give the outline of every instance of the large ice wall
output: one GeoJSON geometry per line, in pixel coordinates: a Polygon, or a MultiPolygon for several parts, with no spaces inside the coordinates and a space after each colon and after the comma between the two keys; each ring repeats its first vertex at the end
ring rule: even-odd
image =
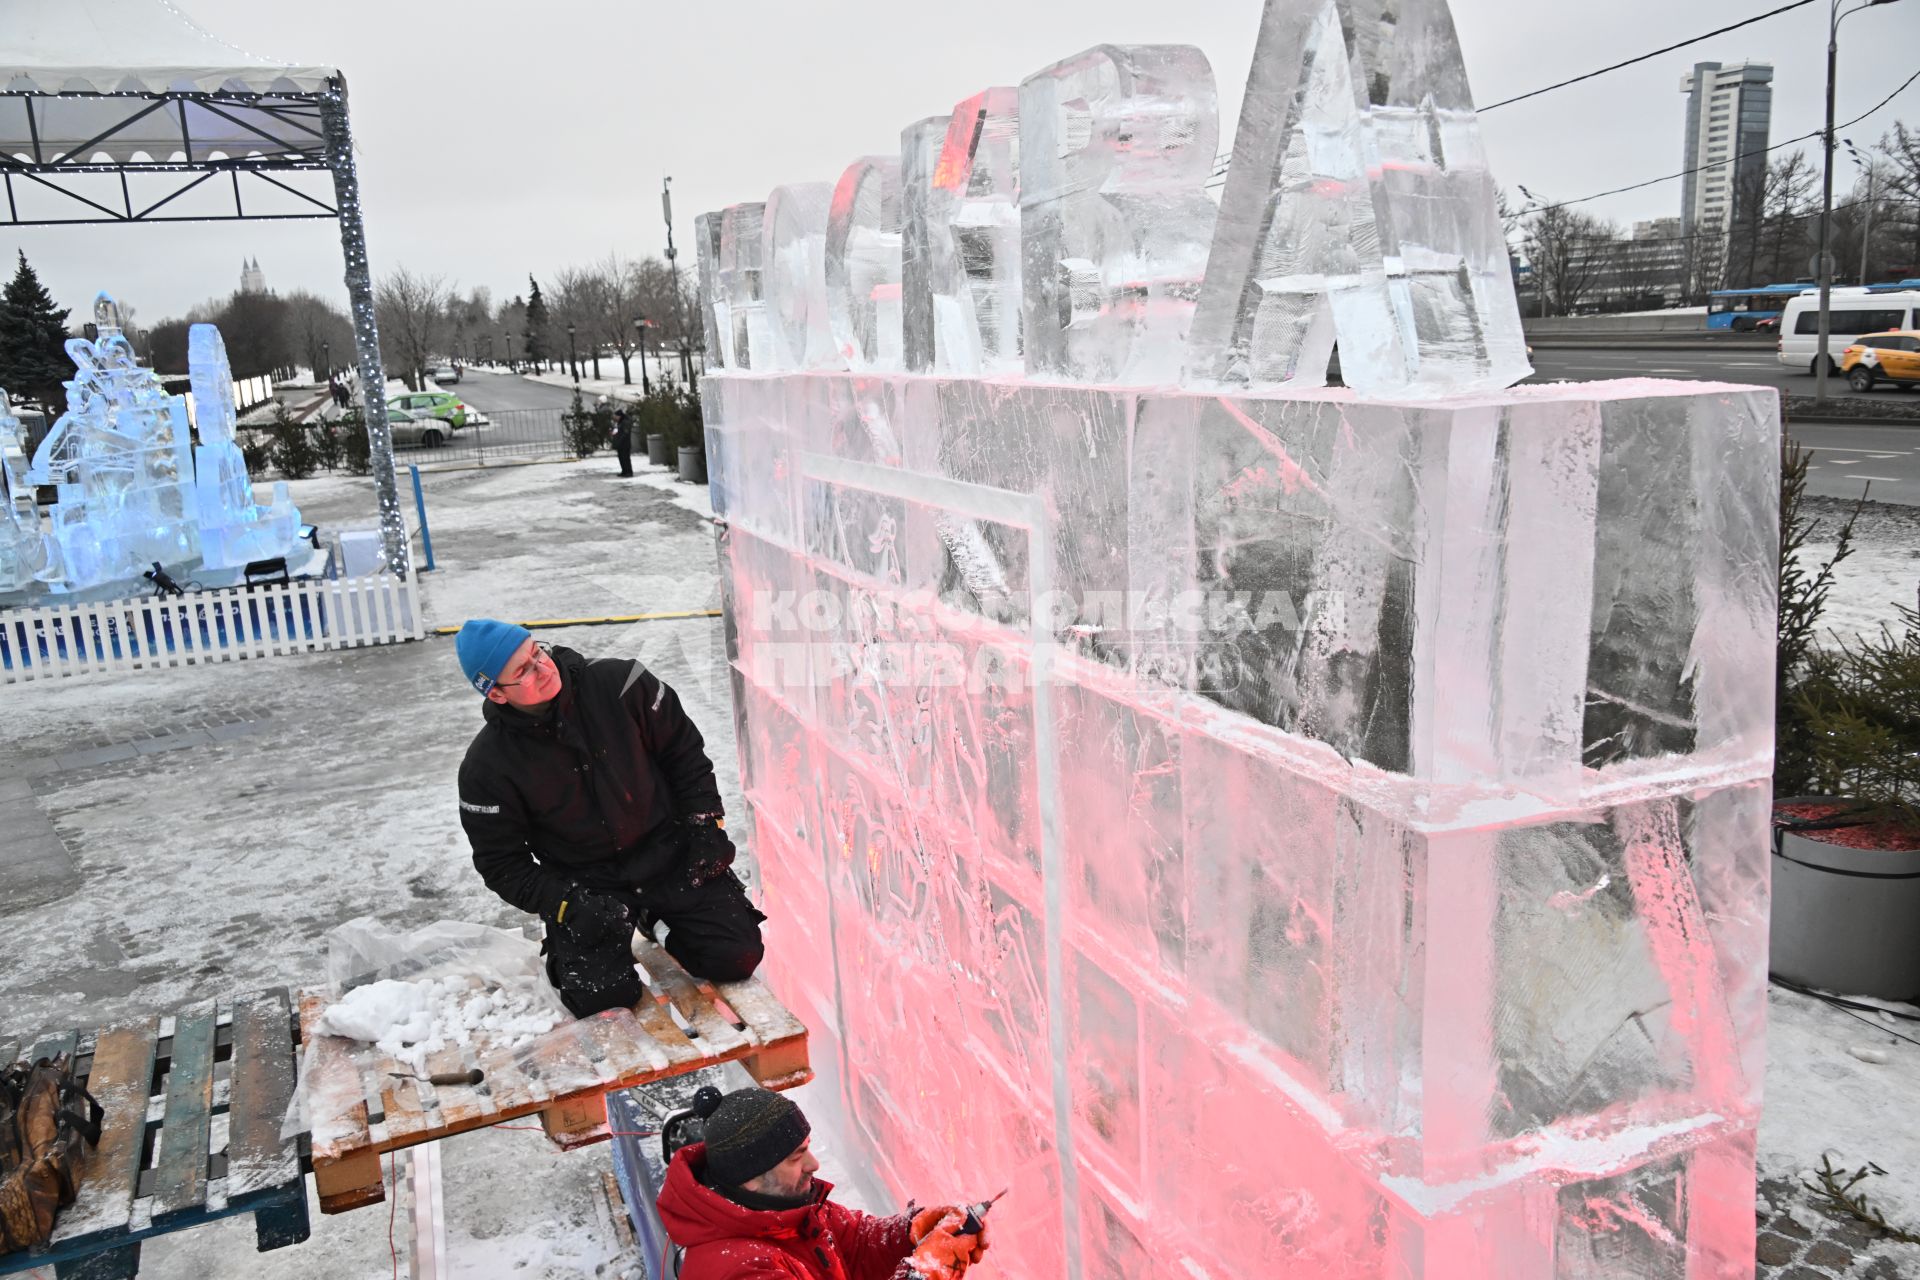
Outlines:
{"type": "Polygon", "coordinates": [[[740,318],[816,314],[736,274],[777,257],[758,205],[705,220],[703,283],[723,362],[704,389],[743,777],[765,883],[770,975],[838,1068],[869,1164],[903,1200],[1011,1191],[995,1211],[996,1270],[1017,1277],[1748,1278],[1752,1269],[1753,1138],[1762,1072],[1778,423],[1773,391],[1654,381],[1516,388],[1524,355],[1459,56],[1444,5],[1270,2],[1218,225],[1196,204],[1216,141],[1211,74],[1192,49],[1099,47],[1035,74],[1013,97],[993,89],[902,133],[902,157],[857,160],[829,204],[823,270],[766,275],[824,290],[836,361],[809,367],[740,318]],[[1333,342],[1355,389],[1314,388],[1333,342]],[[1017,274],[1004,232],[1017,214],[1017,274]]]}

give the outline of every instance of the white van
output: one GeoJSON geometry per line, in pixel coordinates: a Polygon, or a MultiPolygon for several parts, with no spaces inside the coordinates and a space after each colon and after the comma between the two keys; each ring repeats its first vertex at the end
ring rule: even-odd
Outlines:
{"type": "MultiPolygon", "coordinates": [[[[1915,315],[1920,306],[1920,289],[1873,293],[1860,289],[1832,289],[1829,302],[1830,332],[1828,351],[1831,371],[1838,373],[1840,355],[1853,339],[1863,334],[1915,327],[1915,315]]],[[[1809,290],[1788,300],[1781,318],[1777,348],[1779,361],[1787,367],[1814,373],[1818,343],[1818,289],[1809,290]]]]}

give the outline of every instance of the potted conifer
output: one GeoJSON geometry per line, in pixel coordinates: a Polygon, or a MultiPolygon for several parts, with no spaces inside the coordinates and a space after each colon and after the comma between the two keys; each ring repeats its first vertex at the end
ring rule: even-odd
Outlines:
{"type": "Polygon", "coordinates": [[[1819,648],[1812,641],[1837,565],[1849,555],[1859,504],[1839,530],[1835,553],[1816,573],[1802,572],[1798,555],[1816,526],[1801,511],[1808,454],[1789,442],[1783,455],[1781,605],[1774,819],[1771,969],[1776,977],[1808,987],[1894,999],[1920,996],[1920,610],[1896,604],[1897,624],[1884,624],[1877,636],[1819,648]]]}

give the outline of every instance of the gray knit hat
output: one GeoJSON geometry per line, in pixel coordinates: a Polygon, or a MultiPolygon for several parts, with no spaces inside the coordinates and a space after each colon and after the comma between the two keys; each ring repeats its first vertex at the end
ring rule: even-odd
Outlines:
{"type": "Polygon", "coordinates": [[[705,1121],[706,1173],[710,1182],[737,1187],[779,1165],[810,1136],[810,1124],[796,1104],[779,1094],[759,1088],[747,1088],[725,1095],[705,1121]]]}

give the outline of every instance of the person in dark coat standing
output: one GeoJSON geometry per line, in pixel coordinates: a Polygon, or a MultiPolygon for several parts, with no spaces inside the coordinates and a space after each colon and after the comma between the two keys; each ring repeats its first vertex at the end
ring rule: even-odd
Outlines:
{"type": "Polygon", "coordinates": [[[657,1202],[663,1226],[674,1243],[686,1251],[678,1280],[959,1280],[989,1247],[984,1219],[975,1234],[964,1230],[965,1210],[948,1204],[883,1219],[834,1204],[831,1184],[812,1176],[821,1166],[810,1150],[810,1126],[797,1105],[781,1095],[753,1087],[725,1095],[704,1122],[704,1141],[675,1152],[657,1202]]]}
{"type": "Polygon", "coordinates": [[[621,407],[614,413],[611,439],[620,464],[620,476],[624,478],[632,478],[634,474],[631,462],[631,419],[626,407],[621,407]]]}
{"type": "Polygon", "coordinates": [[[664,920],[670,931],[664,947],[689,973],[716,982],[744,980],[762,960],[761,915],[730,868],[735,856],[705,741],[671,689],[637,661],[588,659],[571,649],[538,645],[526,628],[481,618],[464,624],[456,639],[457,656],[469,684],[483,696],[484,725],[467,750],[457,778],[460,814],[478,872],[500,898],[546,921],[547,975],[577,1018],[639,1002],[644,993],[631,953],[635,925],[664,920]]]}

